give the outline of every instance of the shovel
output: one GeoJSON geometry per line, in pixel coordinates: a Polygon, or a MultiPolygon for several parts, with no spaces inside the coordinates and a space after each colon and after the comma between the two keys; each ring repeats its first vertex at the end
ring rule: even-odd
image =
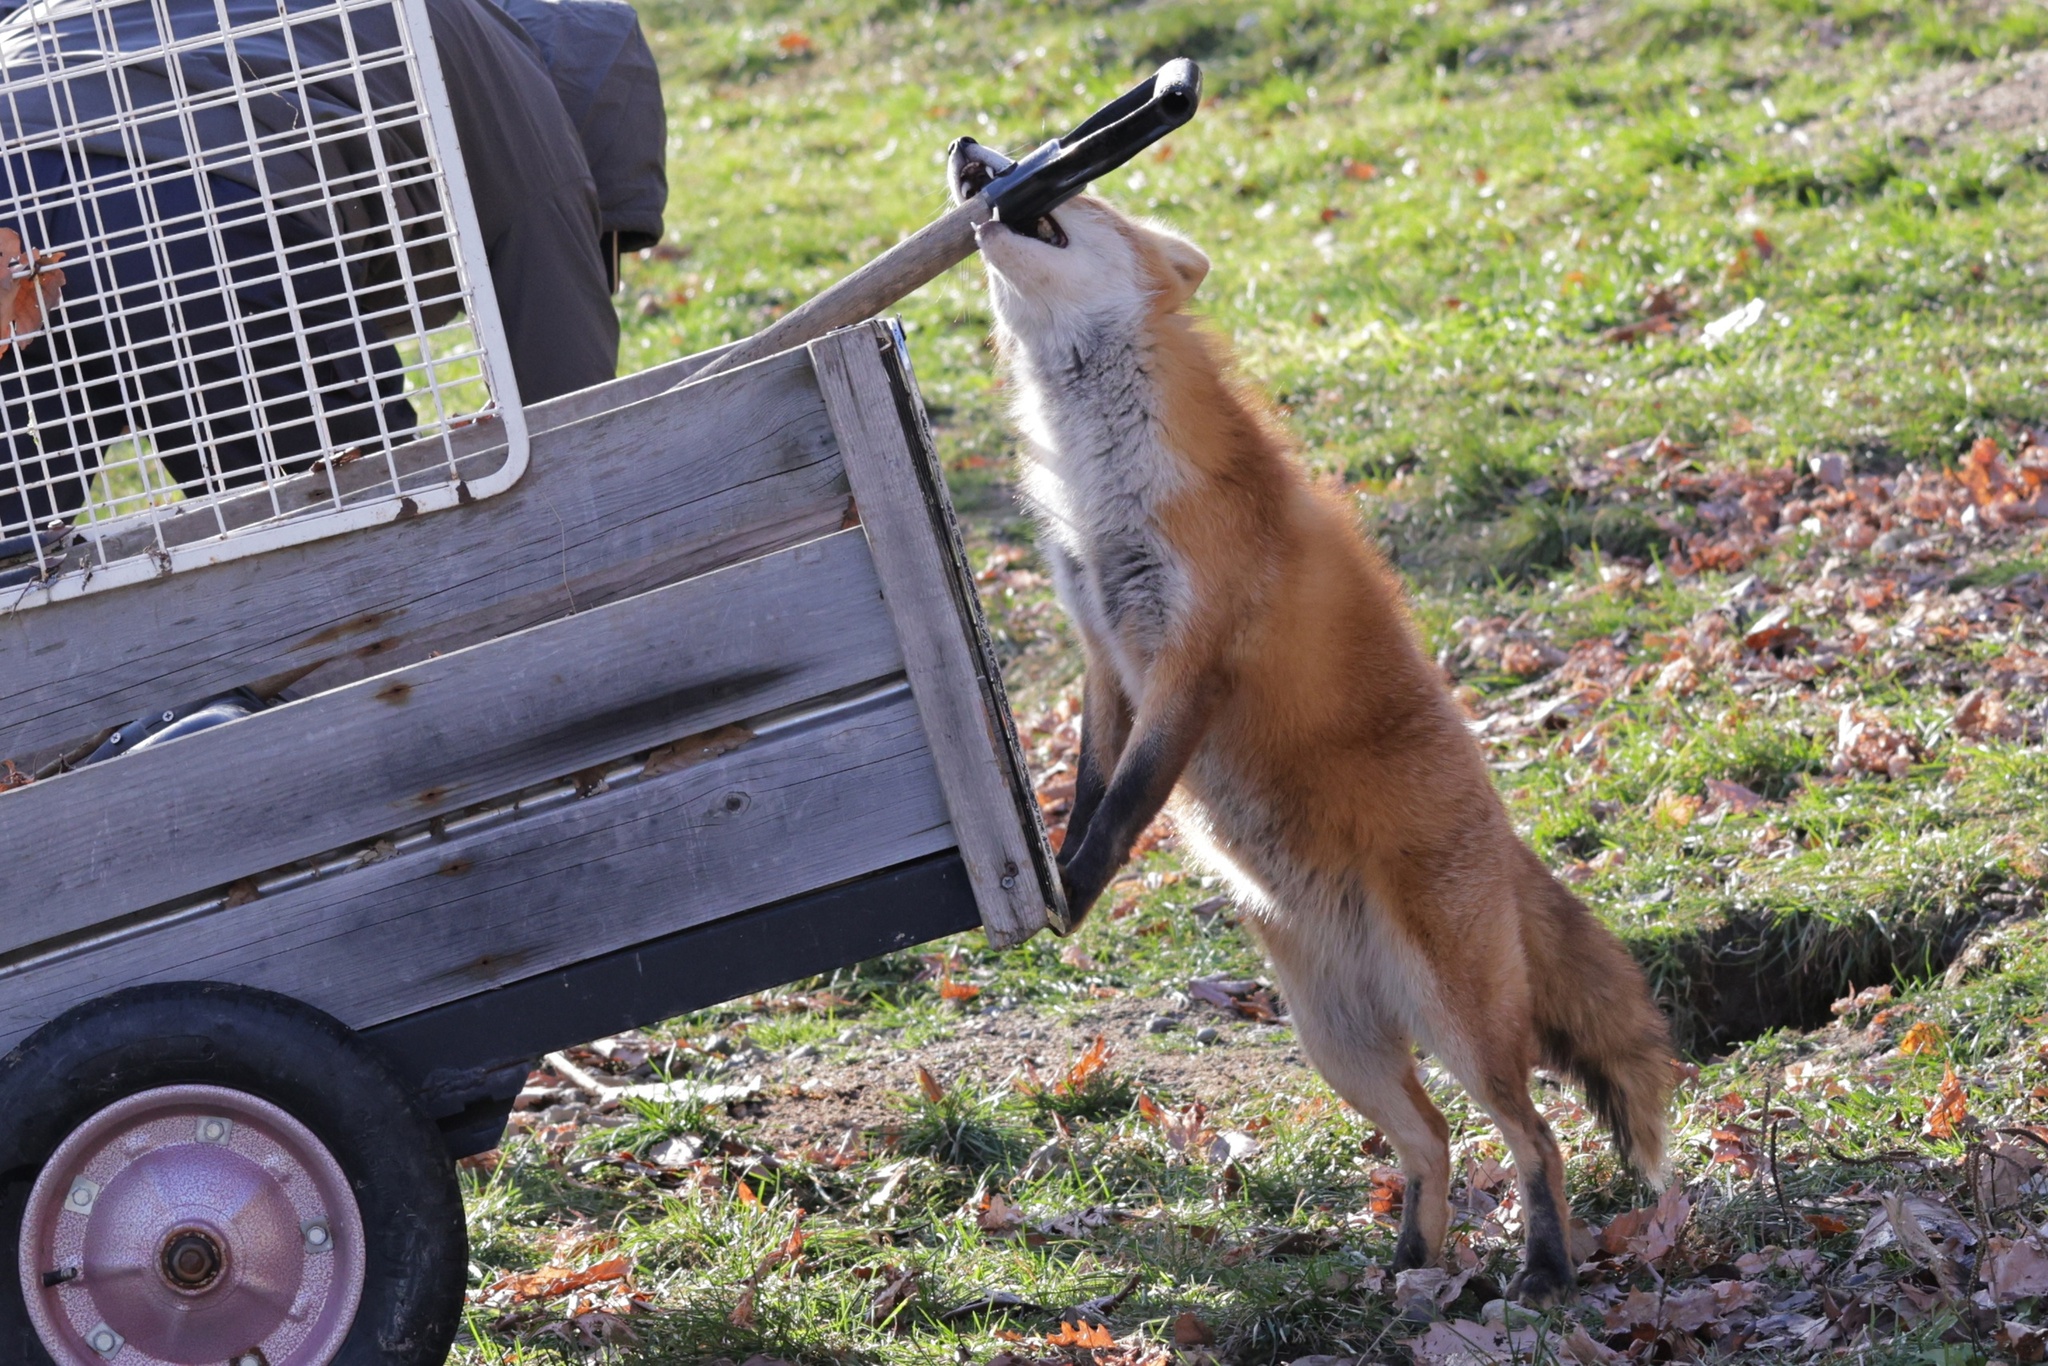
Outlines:
{"type": "Polygon", "coordinates": [[[689,376],[687,384],[807,343],[876,315],[976,251],[976,228],[991,220],[1013,225],[1029,225],[1194,116],[1200,104],[1201,72],[1195,62],[1181,57],[1164,65],[1156,75],[1102,108],[1064,136],[1048,141],[996,175],[980,192],[689,376]]]}

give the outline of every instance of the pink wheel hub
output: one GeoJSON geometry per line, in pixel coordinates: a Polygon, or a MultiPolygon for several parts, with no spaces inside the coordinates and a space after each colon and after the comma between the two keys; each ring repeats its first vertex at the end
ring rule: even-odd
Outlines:
{"type": "Polygon", "coordinates": [[[183,1085],[142,1092],[99,1111],[70,1135],[46,1163],[31,1192],[20,1238],[22,1291],[40,1339],[58,1366],[322,1366],[336,1356],[353,1322],[365,1279],[364,1240],[358,1208],[339,1164],[313,1133],[283,1110],[252,1095],[219,1086],[183,1085]]]}

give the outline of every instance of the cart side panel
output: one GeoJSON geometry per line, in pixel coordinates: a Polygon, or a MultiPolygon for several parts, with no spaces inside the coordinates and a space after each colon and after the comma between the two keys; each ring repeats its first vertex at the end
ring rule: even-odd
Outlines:
{"type": "Polygon", "coordinates": [[[10,875],[10,898],[0,912],[0,955],[310,858],[666,743],[899,673],[903,664],[863,537],[848,531],[312,697],[164,746],[55,777],[0,799],[0,846],[29,852],[10,875]]]}
{"type": "Polygon", "coordinates": [[[71,949],[0,969],[0,1050],[79,1001],[140,981],[213,980],[280,990],[363,1028],[953,848],[955,839],[915,706],[901,682],[763,732],[736,750],[649,777],[617,772],[592,796],[566,796],[447,839],[423,839],[382,859],[249,900],[102,936],[71,949]]]}
{"type": "MultiPolygon", "coordinates": [[[[529,472],[512,491],[479,503],[34,610],[0,615],[0,757],[36,763],[158,706],[186,704],[237,686],[259,685],[317,692],[834,531],[846,521],[849,495],[835,441],[807,356],[797,352],[559,426],[535,436],[529,472]]],[[[562,399],[571,408],[600,403],[609,385],[562,399]]]]}
{"type": "Polygon", "coordinates": [[[374,1026],[367,1035],[388,1051],[399,1074],[414,1088],[430,1114],[444,1121],[475,1105],[478,1136],[465,1144],[460,1118],[443,1125],[461,1155],[495,1145],[511,1095],[521,1087],[534,1058],[546,1052],[685,1013],[978,926],[978,911],[964,866],[955,851],[928,857],[831,888],[709,923],[374,1026]]]}
{"type": "Polygon", "coordinates": [[[901,642],[906,671],[928,734],[987,934],[999,946],[1019,943],[1064,913],[1038,812],[1015,754],[999,684],[991,690],[992,664],[977,647],[985,630],[970,581],[962,592],[962,562],[928,434],[916,419],[908,374],[892,372],[884,357],[895,348],[894,334],[885,323],[844,329],[809,345],[889,610],[901,642]]]}

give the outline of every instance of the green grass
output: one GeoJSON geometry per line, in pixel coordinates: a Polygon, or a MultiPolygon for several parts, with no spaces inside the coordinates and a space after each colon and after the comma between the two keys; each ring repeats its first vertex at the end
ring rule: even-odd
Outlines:
{"type": "MultiPolygon", "coordinates": [[[[2007,1230],[2044,1207],[1976,1208],[1963,1160],[2000,1122],[2042,1122],[2048,946],[2037,921],[2048,863],[2048,757],[2037,743],[1973,742],[1955,732],[1956,705],[2019,649],[2048,650],[2037,610],[1932,632],[1915,615],[2048,572],[2040,534],[1956,535],[1929,559],[1791,532],[1736,570],[1680,574],[1678,550],[1711,533],[1713,502],[1683,482],[1770,473],[1839,451],[1856,473],[1946,469],[1986,435],[2007,448],[2048,410],[2048,121],[2011,136],[1885,123],[1884,110],[1956,62],[1995,73],[2048,42],[2048,10],[1993,0],[1625,0],[1582,7],[1376,0],[905,5],[898,0],[641,1],[670,92],[669,241],[625,271],[623,364],[634,369],[748,334],[940,211],[942,149],[961,132],[1014,150],[1064,128],[1170,55],[1202,60],[1209,98],[1198,121],[1100,188],[1190,234],[1215,261],[1197,302],[1283,407],[1311,466],[1342,479],[1411,582],[1419,625],[1480,714],[1523,707],[1524,677],[1464,653],[1473,621],[1500,618],[1561,648],[1610,639],[1626,679],[1561,728],[1495,736],[1489,748],[1518,826],[1644,961],[1702,1075],[1682,1096],[1679,1169],[1697,1205],[1674,1286],[1768,1245],[1816,1249],[1838,1304],[1922,1277],[1899,1253],[1851,1258],[1869,1192],[1905,1184],[2007,1230]],[[1815,584],[1895,581],[1864,647],[1830,654],[1803,680],[1714,662],[1687,692],[1658,682],[1670,658],[1760,614],[1749,574],[1832,650],[1847,609],[1811,597],[1815,584]],[[1879,710],[1913,743],[1897,779],[1831,772],[1842,708],[1879,710]],[[1667,476],[1587,482],[1602,452],[1661,434],[1684,451],[1667,476]],[[1926,1103],[1952,1064],[1980,1127],[1927,1138],[1926,1103]],[[1715,1128],[1777,1138],[1777,1176],[1713,1160],[1715,1128]],[[1892,982],[1904,1010],[1823,1027],[1838,995],[1892,982]],[[1676,331],[1613,343],[1660,289],[1682,307],[1676,331]],[[1745,814],[1695,806],[1711,782],[1739,782],[1769,803],[1745,814]],[[1708,346],[1703,324],[1762,299],[1759,323],[1708,346]],[[1940,1026],[1933,1051],[1894,1051],[1917,1020],[1940,1026]],[[1982,966],[1942,977],[1959,950],[1991,942],[1982,966]],[[1822,1234],[1803,1215],[1843,1215],[1853,1232],[1822,1234]]],[[[1144,859],[1080,936],[992,954],[972,935],[944,947],[979,998],[946,1004],[909,954],[807,985],[847,1004],[786,1014],[746,1001],[668,1027],[677,1038],[735,1030],[769,1055],[870,1070],[898,1099],[848,1155],[781,1144],[742,1111],[662,1104],[553,1145],[522,1137],[471,1184],[476,1277],[624,1250],[655,1312],[632,1314],[624,1361],[983,1362],[1000,1349],[1038,1356],[1051,1311],[1139,1283],[1109,1316],[1117,1334],[1166,1344],[1182,1311],[1202,1316],[1224,1361],[1258,1363],[1326,1353],[1402,1360],[1383,1268],[1393,1224],[1366,1214],[1375,1136],[1291,1055],[1288,1031],[1228,1022],[1211,1055],[1173,997],[1197,976],[1257,976],[1257,948],[1229,918],[1189,915],[1217,890],[1170,848],[1144,859]],[[1020,1084],[997,1049],[922,1095],[912,1065],[979,1038],[1033,1035],[1048,1081],[1119,1000],[1186,1017],[1174,1032],[1123,1036],[1110,1070],[1066,1097],[1020,1084]],[[1176,1154],[1143,1107],[1211,1102],[1210,1125],[1257,1133],[1259,1154],[1227,1170],[1176,1154]],[[1098,1205],[1136,1216],[1066,1237],[989,1237],[974,1215],[995,1194],[1037,1221],[1098,1205]],[[632,1171],[615,1158],[687,1132],[726,1154],[684,1178],[632,1171]],[[1213,1056],[1237,1060],[1247,1086],[1148,1090],[1138,1072],[1213,1056]],[[918,1295],[874,1321],[891,1270],[916,1272],[918,1295]],[[803,1255],[749,1282],[805,1211],[803,1255]],[[944,1313],[999,1289],[1044,1309],[944,1313]]],[[[970,262],[900,305],[1019,714],[1036,717],[1071,695],[1079,663],[1017,513],[978,266],[970,262]]],[[[2002,1351],[1954,1308],[1902,1323],[1882,1311],[1859,1362],[1985,1362],[2002,1351]]],[[[1544,1094],[1569,1148],[1575,1208],[1597,1224],[1644,1198],[1563,1094],[1544,1094]]],[[[506,1323],[480,1305],[463,1363],[556,1361],[559,1301],[506,1323]]],[[[1455,1089],[1435,1083],[1469,1165],[1499,1146],[1455,1089]]],[[[1495,1291],[1513,1271],[1514,1239],[1480,1227],[1466,1244],[1495,1291]]],[[[1489,1293],[1479,1281],[1452,1310],[1471,1319],[1489,1293]]],[[[1791,1297],[1804,1283],[1782,1270],[1758,1282],[1791,1297]]]]}

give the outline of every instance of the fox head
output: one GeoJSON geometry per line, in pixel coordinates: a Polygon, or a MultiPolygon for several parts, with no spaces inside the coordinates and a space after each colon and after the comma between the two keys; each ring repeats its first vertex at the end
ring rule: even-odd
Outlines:
{"type": "MultiPolygon", "coordinates": [[[[1031,224],[984,223],[977,231],[1000,333],[1030,349],[1040,344],[1058,344],[1108,329],[1133,330],[1157,315],[1173,312],[1186,303],[1209,271],[1209,259],[1192,243],[1162,227],[1137,220],[1096,197],[1083,194],[1031,224]]],[[[964,137],[949,152],[948,183],[955,203],[970,198],[1011,165],[1009,159],[964,137]]]]}

